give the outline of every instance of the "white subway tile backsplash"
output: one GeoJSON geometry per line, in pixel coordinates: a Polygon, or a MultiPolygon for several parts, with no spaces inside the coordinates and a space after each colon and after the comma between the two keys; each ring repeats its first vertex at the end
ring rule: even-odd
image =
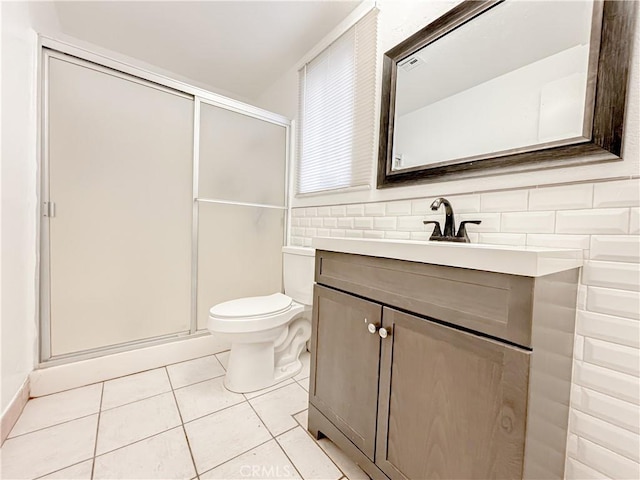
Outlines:
{"type": "Polygon", "coordinates": [[[319,217],[316,217],[311,219],[311,226],[314,227],[322,227],[323,225],[323,218],[319,217]]]}
{"type": "Polygon", "coordinates": [[[395,230],[397,225],[397,217],[375,217],[374,220],[374,229],[379,230],[395,230]]]}
{"type": "Polygon", "coordinates": [[[303,246],[304,242],[304,238],[302,237],[291,236],[291,245],[296,246],[303,246]]]}
{"type": "MultiPolygon", "coordinates": [[[[486,244],[503,245],[507,245],[522,246],[526,245],[526,234],[519,234],[497,233],[479,233],[479,243],[486,244]]],[[[475,225],[470,225],[469,228],[475,227],[475,225]]]]}
{"type": "Polygon", "coordinates": [[[635,263],[640,262],[640,236],[625,235],[617,236],[593,235],[591,238],[590,258],[593,260],[605,260],[635,263]]]}
{"type": "Polygon", "coordinates": [[[430,207],[431,202],[426,199],[420,199],[416,200],[411,200],[411,211],[412,215],[418,215],[431,214],[433,213],[430,207]]]}
{"type": "Polygon", "coordinates": [[[584,361],[604,367],[632,375],[640,376],[640,351],[636,348],[626,346],[595,339],[586,338],[584,344],[584,361]]]}
{"type": "Polygon", "coordinates": [[[408,201],[399,201],[391,202],[387,203],[386,208],[386,215],[397,215],[395,216],[404,215],[411,215],[411,201],[407,200],[408,201]]]}
{"type": "Polygon", "coordinates": [[[316,237],[317,235],[317,229],[313,228],[306,228],[305,231],[305,236],[310,237],[316,237]]]}
{"type": "Polygon", "coordinates": [[[640,290],[640,264],[636,264],[617,262],[587,261],[583,268],[582,279],[582,283],[586,285],[627,290],[640,290]]]}
{"type": "MultiPolygon", "coordinates": [[[[479,232],[500,232],[500,213],[467,213],[456,216],[457,224],[461,221],[466,220],[481,220],[481,225],[468,225],[467,230],[469,234],[479,232]]],[[[444,227],[444,218],[441,217],[441,226],[444,227]]]]}
{"type": "Polygon", "coordinates": [[[572,430],[580,437],[596,442],[600,445],[620,455],[622,455],[636,462],[640,460],[640,444],[639,437],[632,432],[609,423],[579,411],[573,410],[571,416],[571,420],[572,430]]]}
{"type": "Polygon", "coordinates": [[[584,354],[584,343],[585,339],[584,336],[580,335],[576,335],[574,341],[574,359],[577,360],[583,360],[584,354]]]}
{"type": "Polygon", "coordinates": [[[425,241],[429,240],[430,236],[431,236],[432,232],[410,232],[410,239],[413,240],[421,241],[425,241]]]}
{"type": "Polygon", "coordinates": [[[409,240],[410,238],[410,232],[396,231],[385,231],[384,234],[386,239],[405,240],[409,240]]]}
{"type": "Polygon", "coordinates": [[[586,310],[587,300],[588,287],[582,284],[578,286],[577,301],[577,306],[578,310],[586,310]]]}
{"type": "Polygon", "coordinates": [[[588,414],[601,419],[628,430],[636,433],[640,433],[640,409],[635,405],[625,401],[576,385],[572,395],[572,406],[588,414]]]}
{"type": "Polygon", "coordinates": [[[312,247],[312,239],[308,237],[306,237],[303,239],[303,243],[302,246],[307,247],[312,247]]]}
{"type": "Polygon", "coordinates": [[[364,238],[367,238],[380,239],[384,238],[384,231],[378,231],[372,230],[368,231],[364,230],[363,233],[364,238]]]}
{"type": "MultiPolygon", "coordinates": [[[[477,213],[481,211],[481,198],[480,194],[469,194],[465,195],[456,195],[447,197],[456,213],[477,213]]],[[[442,212],[442,206],[441,209],[442,212]]]]}
{"type": "Polygon", "coordinates": [[[627,318],[640,319],[640,292],[627,291],[597,287],[589,287],[587,298],[587,310],[598,313],[602,313],[627,318]]]}
{"type": "Polygon", "coordinates": [[[555,212],[549,211],[543,212],[529,212],[503,213],[500,231],[504,232],[525,233],[550,233],[554,232],[555,222],[555,212]]]}
{"type": "Polygon", "coordinates": [[[527,245],[531,246],[557,248],[579,249],[588,250],[590,246],[590,235],[570,235],[548,234],[527,234],[527,245]]]}
{"type": "Polygon", "coordinates": [[[499,212],[522,211],[526,211],[528,208],[528,190],[516,190],[512,191],[493,192],[481,194],[481,212],[499,212]]]}
{"type": "Polygon", "coordinates": [[[345,237],[350,238],[362,238],[363,236],[363,231],[361,230],[345,230],[345,237]]]}
{"type": "Polygon", "coordinates": [[[354,217],[354,227],[358,229],[369,230],[373,228],[373,218],[371,217],[359,217],[361,218],[356,217],[355,219],[354,217]]]}
{"type": "Polygon", "coordinates": [[[346,205],[346,214],[349,216],[363,216],[364,214],[364,205],[362,204],[353,204],[349,205],[346,205]]]}
{"type": "Polygon", "coordinates": [[[593,469],[573,458],[568,458],[567,461],[566,476],[566,480],[605,480],[609,478],[605,475],[593,469]]]}
{"type": "MultiPolygon", "coordinates": [[[[425,231],[425,226],[423,223],[423,216],[403,216],[397,218],[397,230],[404,231],[425,231]]],[[[429,225],[429,229],[433,228],[429,225]]]]}
{"type": "Polygon", "coordinates": [[[331,206],[330,208],[330,212],[332,216],[345,216],[346,214],[346,206],[342,205],[338,205],[336,206],[331,206]]]}
{"type": "Polygon", "coordinates": [[[320,237],[329,237],[330,235],[330,230],[328,229],[317,229],[317,236],[320,237]]]}
{"type": "Polygon", "coordinates": [[[369,203],[364,205],[364,214],[367,216],[385,216],[385,203],[369,203]]]}
{"type": "Polygon", "coordinates": [[[640,234],[640,208],[630,208],[630,217],[629,234],[640,234]]]}
{"type": "Polygon", "coordinates": [[[584,362],[577,361],[574,372],[575,382],[580,385],[597,391],[638,405],[640,401],[638,397],[638,392],[640,388],[640,379],[634,376],[618,372],[602,367],[584,362]]]}
{"type": "Polygon", "coordinates": [[[317,207],[317,215],[322,217],[326,217],[331,216],[331,207],[327,206],[317,207]]]}
{"type": "Polygon", "coordinates": [[[331,229],[330,232],[330,236],[333,237],[345,237],[345,230],[343,229],[331,229]]]}
{"type": "Polygon", "coordinates": [[[301,222],[300,223],[301,218],[297,217],[292,217],[291,220],[291,226],[293,227],[300,226],[301,222]]]}
{"type": "Polygon", "coordinates": [[[557,219],[556,232],[568,234],[624,234],[628,233],[629,223],[629,209],[591,209],[589,210],[557,211],[557,219]]]}
{"type": "Polygon", "coordinates": [[[640,322],[634,320],[591,312],[585,311],[579,311],[577,317],[577,332],[584,336],[609,341],[636,348],[640,348],[640,322]]]}
{"type": "Polygon", "coordinates": [[[532,189],[529,193],[529,210],[555,210],[584,209],[591,208],[593,203],[593,184],[579,184],[577,185],[570,185],[532,189]]]}
{"type": "Polygon", "coordinates": [[[597,183],[594,186],[594,208],[611,207],[629,207],[640,206],[640,179],[634,179],[632,180],[627,180],[611,182],[597,183]]]}
{"type": "Polygon", "coordinates": [[[337,224],[339,228],[352,229],[354,225],[354,223],[353,218],[346,217],[342,217],[337,219],[337,224]]]}
{"type": "Polygon", "coordinates": [[[292,217],[301,217],[305,216],[305,209],[303,208],[295,208],[293,209],[292,210],[292,217]]]}
{"type": "Polygon", "coordinates": [[[312,218],[308,218],[304,217],[306,218],[300,218],[299,220],[300,226],[306,227],[310,227],[311,226],[312,218]]]}
{"type": "Polygon", "coordinates": [[[588,464],[596,470],[601,472],[612,479],[627,479],[631,480],[640,478],[640,465],[627,457],[623,456],[583,438],[579,438],[578,443],[578,451],[577,458],[580,462],[588,464]]]}
{"type": "Polygon", "coordinates": [[[305,216],[308,217],[313,217],[317,216],[317,207],[307,207],[305,211],[305,216]]]}
{"type": "Polygon", "coordinates": [[[291,230],[291,234],[295,236],[304,236],[305,234],[305,228],[301,227],[292,227],[291,230]]]}
{"type": "Polygon", "coordinates": [[[323,227],[328,228],[337,228],[337,220],[338,219],[329,217],[330,218],[324,218],[323,221],[323,227]]]}

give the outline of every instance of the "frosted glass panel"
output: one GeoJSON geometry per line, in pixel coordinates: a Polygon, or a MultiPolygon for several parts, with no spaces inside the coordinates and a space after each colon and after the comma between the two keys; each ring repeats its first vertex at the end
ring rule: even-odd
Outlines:
{"type": "Polygon", "coordinates": [[[241,202],[283,206],[285,199],[286,131],[284,127],[202,103],[201,108],[199,183],[198,198],[210,198],[241,202]]]}
{"type": "Polygon", "coordinates": [[[284,210],[200,202],[199,207],[198,287],[198,329],[205,329],[209,310],[215,304],[232,299],[249,296],[266,295],[281,291],[282,285],[282,261],[281,252],[283,241],[284,210]]]}
{"type": "Polygon", "coordinates": [[[167,92],[62,60],[50,58],[49,129],[50,197],[56,205],[56,216],[50,220],[51,314],[51,355],[59,355],[190,330],[190,253],[192,206],[193,101],[167,92]]]}

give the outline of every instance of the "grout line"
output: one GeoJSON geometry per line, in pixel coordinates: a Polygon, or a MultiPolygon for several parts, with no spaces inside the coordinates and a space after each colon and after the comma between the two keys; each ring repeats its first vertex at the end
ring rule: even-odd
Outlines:
{"type": "Polygon", "coordinates": [[[103,452],[95,456],[95,458],[104,456],[112,453],[122,449],[136,444],[150,439],[157,436],[164,434],[170,431],[175,429],[180,428],[180,425],[176,425],[165,430],[155,433],[139,439],[127,444],[118,447],[108,451],[103,452]]]}
{"type": "MultiPolygon", "coordinates": [[[[275,385],[280,385],[276,388],[273,388],[272,389],[251,397],[251,398],[246,397],[247,394],[241,394],[244,395],[247,401],[253,400],[281,389],[283,388],[294,384],[297,383],[293,378],[294,377],[289,377],[289,378],[281,381],[281,382],[275,385]],[[288,383],[286,383],[290,378],[292,381],[288,383]]],[[[272,387],[265,387],[267,388],[271,388],[272,387]]],[[[249,392],[252,393],[256,393],[254,392],[249,392]]]]}
{"type": "Polygon", "coordinates": [[[205,414],[195,418],[189,420],[183,423],[185,424],[189,424],[207,417],[237,406],[242,404],[243,403],[247,403],[249,402],[245,399],[237,403],[230,405],[224,407],[218,410],[211,412],[205,414]]]}
{"type": "Polygon", "coordinates": [[[88,461],[92,461],[92,458],[88,458],[86,459],[53,471],[34,478],[34,480],[36,480],[41,479],[45,477],[59,472],[79,465],[88,461]]]}
{"type": "Polygon", "coordinates": [[[67,420],[51,425],[32,430],[21,434],[9,437],[5,441],[5,443],[10,440],[32,434],[33,433],[40,432],[47,429],[63,425],[82,419],[96,415],[99,415],[100,411],[99,411],[71,419],[67,420]]]}
{"type": "Polygon", "coordinates": [[[204,383],[208,381],[209,381],[220,378],[225,376],[225,373],[220,374],[222,375],[217,375],[213,377],[202,380],[185,385],[180,386],[178,387],[174,387],[171,383],[172,387],[172,390],[179,390],[190,387],[196,385],[204,383]]]}
{"type": "Polygon", "coordinates": [[[246,451],[234,456],[231,458],[201,473],[203,474],[207,473],[236,459],[243,455],[244,455],[266,444],[275,440],[274,438],[271,438],[253,447],[246,451]]]}
{"type": "Polygon", "coordinates": [[[100,408],[98,412],[97,424],[96,429],[96,435],[93,454],[91,469],[91,474],[90,478],[93,479],[94,475],[95,463],[95,459],[97,451],[97,447],[101,415],[103,398],[104,396],[104,381],[102,384],[100,403],[100,408]]]}
{"type": "Polygon", "coordinates": [[[299,470],[295,463],[293,461],[289,456],[288,454],[279,442],[275,439],[276,440],[276,444],[280,449],[291,464],[301,479],[305,478],[299,470]]]}
{"type": "Polygon", "coordinates": [[[196,476],[195,478],[199,479],[200,478],[198,470],[192,450],[182,415],[172,383],[168,371],[167,367],[165,366],[165,370],[169,379],[169,383],[171,387],[171,392],[173,396],[174,400],[179,416],[183,433],[186,441],[196,476]]]}
{"type": "Polygon", "coordinates": [[[143,401],[163,395],[171,392],[171,390],[167,390],[159,393],[154,394],[147,397],[142,398],[113,407],[102,409],[100,410],[103,412],[111,411],[116,409],[122,407],[143,401]]]}

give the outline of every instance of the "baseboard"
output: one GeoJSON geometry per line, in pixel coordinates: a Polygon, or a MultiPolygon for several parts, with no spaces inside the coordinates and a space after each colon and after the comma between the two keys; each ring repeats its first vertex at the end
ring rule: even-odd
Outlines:
{"type": "Polygon", "coordinates": [[[207,335],[123,352],[49,367],[43,366],[30,373],[30,396],[35,397],[51,394],[156,368],[204,356],[222,352],[229,349],[228,344],[210,335],[207,335]]]}
{"type": "Polygon", "coordinates": [[[0,445],[4,443],[11,430],[20,416],[30,396],[30,379],[28,376],[2,415],[0,423],[0,445]]]}

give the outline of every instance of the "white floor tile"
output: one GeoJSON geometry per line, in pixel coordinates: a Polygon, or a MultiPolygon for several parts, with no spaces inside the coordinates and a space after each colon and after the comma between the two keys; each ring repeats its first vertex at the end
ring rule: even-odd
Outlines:
{"type": "Polygon", "coordinates": [[[249,478],[252,480],[273,479],[299,479],[301,478],[278,444],[274,439],[215,468],[201,475],[199,480],[243,480],[249,478]]]}
{"type": "Polygon", "coordinates": [[[204,357],[172,365],[166,367],[173,387],[175,389],[220,376],[224,375],[225,371],[221,364],[215,355],[204,357]]]}
{"type": "Polygon", "coordinates": [[[305,431],[308,427],[308,410],[305,410],[295,415],[294,416],[295,419],[305,431]]]}
{"type": "Polygon", "coordinates": [[[100,402],[102,391],[102,384],[96,384],[59,393],[32,399],[28,401],[22,413],[11,432],[9,438],[26,433],[96,413],[100,410],[100,402]]]}
{"type": "Polygon", "coordinates": [[[83,462],[61,470],[41,478],[39,480],[91,480],[92,469],[93,465],[93,460],[88,460],[83,462]]]}
{"type": "Polygon", "coordinates": [[[218,360],[222,365],[225,370],[227,369],[230,352],[231,351],[224,351],[226,352],[222,352],[215,355],[216,356],[218,360]]]}
{"type": "Polygon", "coordinates": [[[298,427],[281,435],[277,439],[287,455],[305,480],[339,480],[343,475],[324,452],[306,432],[302,428],[298,427]]]}
{"type": "Polygon", "coordinates": [[[199,472],[205,472],[265,442],[272,437],[248,403],[245,402],[186,424],[185,425],[190,446],[199,472]]]}
{"type": "Polygon", "coordinates": [[[93,415],[6,440],[0,451],[1,459],[1,477],[5,479],[31,479],[51,473],[91,458],[94,450],[97,421],[98,415],[93,415]]]}
{"type": "Polygon", "coordinates": [[[166,371],[163,367],[158,369],[152,370],[111,380],[104,383],[104,388],[102,404],[102,410],[116,407],[162,393],[170,391],[171,387],[166,371]]]}
{"type": "Polygon", "coordinates": [[[95,458],[94,479],[167,479],[189,479],[195,477],[195,471],[182,426],[95,458]]]}
{"type": "Polygon", "coordinates": [[[142,400],[102,412],[100,418],[100,423],[98,431],[97,455],[119,448],[149,436],[157,434],[177,426],[181,424],[179,415],[172,392],[164,394],[142,400]]]}
{"type": "Polygon", "coordinates": [[[272,386],[256,391],[244,394],[247,399],[252,399],[264,394],[278,389],[284,386],[289,385],[295,383],[292,378],[289,378],[272,386]]]}
{"type": "Polygon", "coordinates": [[[176,398],[184,423],[192,420],[244,401],[244,395],[232,392],[226,389],[223,384],[224,377],[216,378],[175,390],[176,398]]]}
{"type": "Polygon", "coordinates": [[[250,400],[251,404],[274,437],[296,426],[298,422],[291,416],[309,407],[308,406],[308,394],[298,384],[294,383],[274,391],[250,400]]]}
{"type": "Polygon", "coordinates": [[[343,451],[327,438],[323,438],[317,442],[320,446],[346,476],[350,480],[369,480],[368,475],[354,462],[343,451]]]}
{"type": "Polygon", "coordinates": [[[301,380],[310,377],[310,352],[304,350],[300,356],[300,360],[303,366],[301,372],[294,376],[294,380],[301,380]]]}

